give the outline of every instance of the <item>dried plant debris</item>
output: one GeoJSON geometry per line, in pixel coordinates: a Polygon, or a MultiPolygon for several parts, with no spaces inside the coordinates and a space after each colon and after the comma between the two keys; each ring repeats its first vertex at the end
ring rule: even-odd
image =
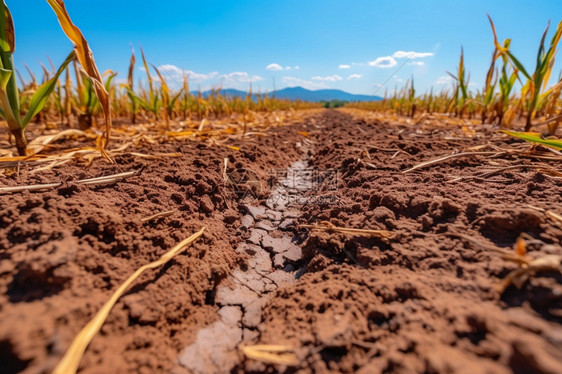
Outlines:
{"type": "Polygon", "coordinates": [[[53,372],[56,374],[72,374],[77,371],[80,361],[87,347],[91,341],[99,331],[107,318],[113,307],[133,282],[145,271],[159,267],[165,264],[184,251],[188,246],[202,235],[205,229],[205,227],[188,238],[180,242],[173,248],[160,257],[157,261],[144,265],[135,271],[112,295],[95,316],[78,334],[53,372]]]}
{"type": "Polygon", "coordinates": [[[242,346],[241,349],[244,354],[247,358],[270,364],[284,365],[289,366],[296,366],[300,363],[292,347],[281,345],[255,345],[253,346],[242,346]]]}
{"type": "Polygon", "coordinates": [[[341,233],[350,235],[355,236],[367,236],[380,238],[386,241],[392,237],[392,233],[386,230],[376,230],[362,229],[348,228],[338,227],[334,225],[328,221],[323,221],[318,224],[311,225],[303,224],[298,227],[305,228],[316,230],[320,230],[325,231],[331,233],[341,233]]]}
{"type": "Polygon", "coordinates": [[[498,293],[504,293],[507,288],[512,285],[519,289],[528,281],[530,277],[542,272],[562,272],[562,255],[541,255],[540,257],[532,258],[527,255],[526,244],[525,240],[520,236],[514,245],[513,252],[508,251],[482,242],[467,235],[452,232],[445,235],[458,237],[464,239],[473,243],[484,249],[492,251],[501,256],[502,259],[517,264],[518,268],[511,271],[502,281],[497,287],[498,293]]]}

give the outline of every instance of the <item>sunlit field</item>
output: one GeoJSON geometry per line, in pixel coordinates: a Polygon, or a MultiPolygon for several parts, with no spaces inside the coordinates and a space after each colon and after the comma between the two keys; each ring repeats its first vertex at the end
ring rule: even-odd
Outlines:
{"type": "Polygon", "coordinates": [[[562,138],[562,72],[558,54],[562,32],[562,5],[552,1],[527,10],[528,4],[449,3],[400,1],[392,6],[374,1],[334,2],[220,2],[208,4],[173,0],[169,3],[41,0],[22,2],[0,0],[0,189],[0,373],[559,373],[562,366],[562,138]]]}

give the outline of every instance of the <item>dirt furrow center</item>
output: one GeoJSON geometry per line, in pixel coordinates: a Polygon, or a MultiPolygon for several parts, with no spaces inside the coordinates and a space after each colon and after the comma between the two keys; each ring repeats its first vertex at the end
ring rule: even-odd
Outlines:
{"type": "MultiPolygon", "coordinates": [[[[186,347],[179,357],[179,364],[196,373],[206,373],[211,367],[213,372],[229,372],[241,361],[237,348],[241,343],[249,345],[259,341],[263,307],[274,291],[283,286],[296,281],[305,271],[302,265],[302,251],[291,228],[301,213],[297,206],[307,200],[306,195],[313,183],[314,174],[310,168],[310,159],[304,158],[295,162],[286,170],[275,175],[283,175],[271,191],[269,198],[263,203],[247,197],[242,207],[246,214],[242,217],[240,230],[244,231],[244,239],[235,250],[247,257],[245,265],[234,270],[227,280],[223,281],[216,290],[215,302],[220,308],[218,312],[220,319],[213,324],[200,330],[194,343],[186,347]]],[[[310,155],[311,141],[307,139],[302,148],[305,154],[310,155]]]]}

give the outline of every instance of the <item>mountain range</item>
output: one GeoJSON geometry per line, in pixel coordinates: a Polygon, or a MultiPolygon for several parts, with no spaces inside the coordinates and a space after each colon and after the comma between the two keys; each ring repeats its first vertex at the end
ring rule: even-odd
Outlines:
{"type": "MultiPolygon", "coordinates": [[[[353,102],[364,101],[373,101],[382,100],[382,97],[357,94],[352,94],[341,90],[333,89],[309,90],[302,87],[289,87],[267,94],[280,99],[299,100],[313,102],[328,101],[337,100],[353,102]]],[[[247,97],[247,92],[235,89],[223,89],[219,91],[222,96],[237,97],[247,97]]],[[[207,97],[212,94],[211,90],[202,92],[203,97],[207,97]]],[[[253,94],[253,98],[257,99],[257,94],[253,94]]],[[[198,92],[191,92],[196,96],[198,92]]]]}

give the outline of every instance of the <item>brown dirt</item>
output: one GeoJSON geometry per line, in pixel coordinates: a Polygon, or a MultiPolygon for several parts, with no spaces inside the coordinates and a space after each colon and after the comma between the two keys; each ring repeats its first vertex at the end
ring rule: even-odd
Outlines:
{"type": "MultiPolygon", "coordinates": [[[[253,225],[271,233],[269,243],[290,234],[304,253],[286,270],[295,280],[268,291],[256,328],[245,344],[284,344],[294,347],[301,364],[291,368],[262,364],[246,359],[235,349],[229,372],[367,373],[386,372],[557,373],[562,364],[562,275],[553,272],[537,274],[521,290],[511,287],[501,296],[494,287],[515,267],[484,246],[511,247],[522,232],[536,239],[528,242],[529,255],[561,254],[562,228],[526,204],[562,212],[562,183],[530,168],[509,170],[490,177],[447,182],[455,176],[476,175],[490,159],[483,156],[453,159],[413,173],[400,172],[419,163],[490,141],[501,148],[520,142],[483,127],[471,138],[457,127],[412,125],[376,122],[335,111],[327,111],[302,123],[272,130],[268,136],[242,142],[240,152],[191,142],[141,147],[142,152],[181,152],[183,157],[150,162],[121,156],[113,166],[97,162],[89,169],[73,165],[33,175],[24,169],[9,177],[0,177],[2,186],[73,180],[142,168],[141,174],[107,186],[65,186],[49,191],[0,195],[0,352],[1,372],[49,373],[77,333],[123,280],[140,266],[152,260],[202,226],[208,227],[204,237],[163,269],[145,274],[114,308],[101,331],[88,348],[80,366],[82,373],[129,372],[190,372],[179,357],[204,328],[212,329],[216,322],[242,318],[237,310],[216,300],[217,288],[229,285],[229,275],[254,263],[251,255],[235,249],[250,240],[246,226],[253,225]],[[337,202],[301,205],[297,222],[311,224],[327,221],[342,227],[389,230],[395,235],[390,241],[303,229],[281,218],[247,223],[248,211],[222,179],[223,158],[229,158],[230,171],[249,168],[263,181],[272,169],[284,169],[300,159],[319,169],[337,169],[337,180],[326,180],[305,196],[331,195],[337,202]],[[146,224],[140,219],[165,210],[175,210],[174,215],[146,224]],[[465,234],[485,245],[446,235],[452,232],[465,234]],[[309,140],[297,131],[308,131],[309,140]],[[401,149],[399,153],[380,149],[401,149]]],[[[499,163],[532,164],[532,160],[503,156],[492,160],[499,163]]],[[[273,253],[276,245],[265,245],[263,236],[260,243],[273,253]]],[[[270,191],[262,188],[262,205],[270,191]]]]}
{"type": "Polygon", "coordinates": [[[142,276],[112,311],[100,334],[92,341],[81,363],[82,373],[163,372],[173,366],[182,347],[194,337],[199,329],[217,318],[214,294],[217,286],[243,258],[232,249],[240,239],[233,235],[240,224],[239,207],[234,192],[225,186],[223,178],[224,158],[228,159],[229,170],[248,168],[261,176],[267,175],[269,168],[284,168],[298,156],[294,143],[285,143],[297,130],[291,126],[271,131],[268,137],[260,137],[240,143],[241,151],[191,142],[143,147],[135,151],[148,154],[181,152],[182,157],[156,161],[146,161],[131,157],[117,157],[115,166],[99,161],[89,168],[68,165],[50,172],[32,174],[25,168],[10,177],[0,177],[0,184],[9,186],[67,181],[115,174],[131,170],[141,170],[141,174],[110,185],[96,186],[62,186],[56,190],[0,195],[0,353],[0,372],[46,373],[51,371],[74,337],[122,282],[139,267],[158,258],[167,250],[202,227],[207,227],[204,237],[162,269],[142,276]],[[172,216],[145,223],[140,220],[156,213],[174,210],[172,216]]]}

